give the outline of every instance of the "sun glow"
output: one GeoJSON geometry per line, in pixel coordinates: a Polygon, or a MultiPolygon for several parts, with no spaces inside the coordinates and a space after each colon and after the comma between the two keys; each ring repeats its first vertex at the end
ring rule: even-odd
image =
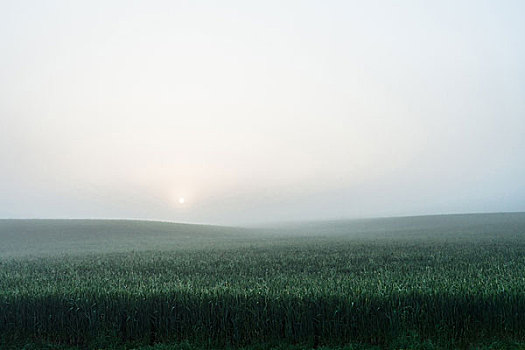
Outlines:
{"type": "Polygon", "coordinates": [[[180,205],[181,204],[184,204],[185,202],[185,201],[184,197],[180,197],[178,201],[180,205]]]}

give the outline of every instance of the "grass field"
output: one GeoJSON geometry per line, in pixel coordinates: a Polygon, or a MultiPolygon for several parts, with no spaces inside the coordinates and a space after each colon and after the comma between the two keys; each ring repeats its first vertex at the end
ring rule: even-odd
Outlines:
{"type": "Polygon", "coordinates": [[[43,220],[0,220],[0,348],[63,348],[140,348],[148,349],[189,348],[271,348],[292,349],[329,347],[353,349],[386,348],[520,348],[525,342],[525,213],[509,214],[458,215],[285,224],[247,229],[135,221],[43,220]]]}

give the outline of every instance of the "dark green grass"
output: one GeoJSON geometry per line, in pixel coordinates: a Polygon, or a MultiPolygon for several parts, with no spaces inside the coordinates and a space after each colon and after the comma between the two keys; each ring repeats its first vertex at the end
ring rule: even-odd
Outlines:
{"type": "MultiPolygon", "coordinates": [[[[421,342],[410,340],[408,341],[395,343],[388,347],[384,347],[364,344],[355,344],[343,346],[322,346],[313,348],[304,344],[300,345],[282,344],[260,344],[242,347],[224,347],[225,350],[310,350],[370,350],[393,349],[430,350],[447,350],[451,347],[437,345],[429,341],[421,342]]],[[[148,346],[142,346],[116,345],[109,347],[104,347],[104,349],[119,350],[207,350],[212,347],[205,345],[200,345],[183,342],[184,343],[159,344],[148,346]]],[[[484,344],[472,344],[463,348],[471,350],[519,350],[525,349],[525,344],[521,344],[512,342],[504,342],[495,341],[484,344]]],[[[79,346],[66,346],[46,343],[31,343],[26,345],[9,346],[2,349],[9,350],[17,350],[21,349],[28,350],[76,350],[85,349],[85,347],[79,346]]],[[[95,346],[94,349],[103,349],[95,346]]]]}
{"type": "MultiPolygon", "coordinates": [[[[174,348],[194,347],[271,348],[277,344],[283,349],[320,347],[445,349],[450,348],[518,348],[525,340],[525,214],[392,219],[390,232],[384,220],[370,222],[368,226],[360,222],[347,223],[346,235],[343,222],[307,227],[302,235],[300,224],[275,231],[266,230],[255,236],[253,230],[243,235],[240,230],[229,235],[226,229],[210,228],[220,233],[215,236],[202,227],[192,231],[195,237],[185,237],[187,245],[169,249],[97,254],[75,254],[55,256],[9,257],[0,261],[0,349],[27,343],[96,348],[136,348],[157,344],[177,344],[174,348]],[[313,235],[311,229],[317,229],[320,235],[313,235]]],[[[127,244],[134,242],[123,228],[114,231],[127,238],[127,244]]],[[[178,231],[166,237],[164,243],[183,234],[178,231]]],[[[147,222],[140,227],[147,232],[147,222]]]]}

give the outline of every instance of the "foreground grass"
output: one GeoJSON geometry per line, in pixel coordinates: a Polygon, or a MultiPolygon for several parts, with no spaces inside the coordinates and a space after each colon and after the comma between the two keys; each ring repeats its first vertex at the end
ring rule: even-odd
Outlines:
{"type": "MultiPolygon", "coordinates": [[[[326,347],[324,346],[313,348],[306,345],[298,345],[280,344],[276,345],[266,344],[260,344],[244,347],[229,347],[224,349],[249,350],[346,350],[373,350],[390,349],[395,350],[400,349],[423,350],[445,350],[451,348],[450,343],[444,346],[436,345],[429,341],[423,342],[411,342],[407,340],[391,344],[387,347],[383,347],[364,344],[356,344],[338,347],[326,347]]],[[[140,346],[136,347],[131,345],[113,346],[104,349],[111,350],[209,350],[210,346],[197,345],[186,343],[180,343],[178,344],[159,344],[151,346],[140,346]]],[[[493,341],[485,344],[472,344],[461,347],[470,350],[518,350],[525,349],[525,343],[493,341]]],[[[72,346],[66,346],[54,344],[41,344],[31,343],[31,344],[11,346],[5,347],[6,350],[12,349],[37,350],[76,350],[83,349],[86,347],[72,346]]],[[[95,349],[102,349],[98,347],[92,347],[95,349]]]]}
{"type": "Polygon", "coordinates": [[[363,238],[335,236],[251,240],[249,244],[172,250],[48,257],[0,259],[0,348],[45,348],[48,343],[51,348],[168,349],[203,348],[288,349],[311,348],[368,349],[388,348],[433,349],[461,348],[505,349],[520,348],[525,340],[525,227],[520,220],[491,234],[466,227],[442,229],[443,236],[408,236],[363,238]]]}

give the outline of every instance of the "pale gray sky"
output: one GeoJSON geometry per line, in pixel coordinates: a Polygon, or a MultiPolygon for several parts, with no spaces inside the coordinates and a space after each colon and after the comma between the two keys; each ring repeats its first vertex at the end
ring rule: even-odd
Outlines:
{"type": "Polygon", "coordinates": [[[525,1],[95,1],[0,1],[0,218],[141,218],[228,224],[288,220],[492,211],[525,211],[525,1]]]}

